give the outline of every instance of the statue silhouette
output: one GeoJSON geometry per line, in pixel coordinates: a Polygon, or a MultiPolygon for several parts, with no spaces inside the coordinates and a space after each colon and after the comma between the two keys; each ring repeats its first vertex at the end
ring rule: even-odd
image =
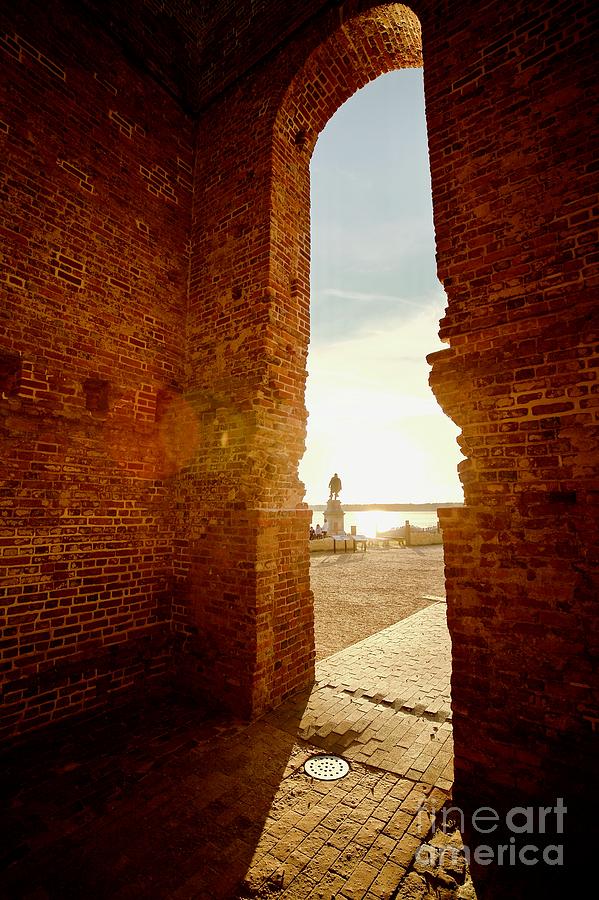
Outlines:
{"type": "Polygon", "coordinates": [[[342,484],[340,479],[336,471],[331,478],[329,484],[329,499],[338,499],[338,495],[342,488],[342,484]]]}

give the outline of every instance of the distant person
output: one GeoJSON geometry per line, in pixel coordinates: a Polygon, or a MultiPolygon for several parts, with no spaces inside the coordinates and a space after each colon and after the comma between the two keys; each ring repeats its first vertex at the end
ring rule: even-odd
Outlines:
{"type": "Polygon", "coordinates": [[[311,540],[315,539],[315,530],[313,526],[311,525],[310,524],[309,535],[309,539],[311,540]]]}
{"type": "Polygon", "coordinates": [[[322,530],[320,524],[317,524],[316,527],[315,531],[315,535],[316,539],[320,539],[322,536],[322,530]]]}
{"type": "Polygon", "coordinates": [[[338,499],[338,495],[342,488],[342,484],[340,479],[336,471],[330,480],[329,485],[330,494],[329,495],[329,499],[338,499]]]}

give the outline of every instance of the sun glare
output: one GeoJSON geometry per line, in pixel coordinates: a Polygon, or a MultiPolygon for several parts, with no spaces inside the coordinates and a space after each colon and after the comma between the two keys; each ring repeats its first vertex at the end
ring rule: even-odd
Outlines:
{"type": "Polygon", "coordinates": [[[462,457],[456,442],[458,430],[440,409],[428,385],[429,370],[425,355],[442,348],[437,333],[447,300],[436,275],[422,75],[418,70],[405,70],[377,78],[340,108],[319,137],[312,161],[312,339],[309,353],[306,404],[309,414],[306,453],[300,465],[300,477],[306,486],[306,501],[311,504],[326,502],[328,481],[335,470],[342,476],[344,503],[387,503],[462,502],[463,496],[456,469],[462,457]]]}
{"type": "Polygon", "coordinates": [[[306,402],[309,411],[307,450],[300,467],[300,475],[307,488],[307,503],[325,503],[328,482],[333,471],[338,471],[343,481],[343,501],[353,503],[412,503],[453,501],[461,502],[463,498],[456,471],[461,455],[456,440],[459,430],[441,411],[428,385],[429,368],[425,358],[426,352],[439,348],[435,333],[444,300],[440,299],[407,322],[397,321],[384,332],[372,331],[345,341],[320,347],[310,357],[306,402]]]}

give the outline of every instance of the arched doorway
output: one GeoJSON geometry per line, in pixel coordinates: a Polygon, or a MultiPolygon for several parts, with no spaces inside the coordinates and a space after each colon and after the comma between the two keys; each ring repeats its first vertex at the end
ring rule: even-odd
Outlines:
{"type": "Polygon", "coordinates": [[[299,471],[313,515],[312,526],[322,527],[328,482],[335,467],[341,472],[345,531],[353,529],[369,538],[368,552],[334,553],[332,539],[310,541],[310,575],[314,597],[316,662],[393,624],[430,604],[429,595],[444,596],[442,534],[436,530],[437,512],[431,501],[463,502],[457,471],[460,455],[456,440],[458,429],[441,411],[428,384],[427,354],[441,346],[436,335],[448,299],[437,279],[422,69],[412,68],[388,72],[363,87],[338,109],[319,135],[311,160],[311,329],[306,396],[308,413],[306,448],[299,471]],[[413,527],[412,547],[399,546],[399,540],[376,540],[377,533],[402,528],[408,519],[413,527]],[[395,509],[377,510],[374,504],[395,505],[395,509]]]}
{"type": "MultiPolygon", "coordinates": [[[[277,113],[274,128],[271,209],[272,217],[270,271],[271,283],[275,286],[277,303],[284,316],[287,333],[294,338],[293,356],[288,359],[286,376],[294,385],[288,389],[302,400],[302,408],[288,418],[286,424],[291,445],[299,449],[295,464],[299,464],[305,436],[305,411],[303,406],[310,325],[310,160],[319,134],[339,107],[364,85],[381,75],[402,68],[416,68],[422,65],[420,25],[414,13],[403,4],[392,3],[372,7],[361,12],[349,11],[346,18],[328,19],[331,31],[326,40],[316,40],[288,86],[277,113]]],[[[313,614],[301,616],[302,621],[310,620],[310,646],[304,645],[304,653],[313,654],[313,614]]],[[[306,34],[305,42],[296,49],[305,53],[315,35],[306,34]]],[[[303,601],[312,610],[311,594],[306,591],[303,601]]]]}
{"type": "MultiPolygon", "coordinates": [[[[547,27],[538,28],[527,5],[518,2],[508,18],[498,6],[486,6],[479,30],[477,15],[418,1],[425,38],[425,77],[439,274],[450,300],[440,333],[451,346],[434,357],[432,382],[443,407],[461,429],[466,460],[460,468],[468,506],[444,520],[449,621],[454,643],[455,758],[474,791],[481,778],[499,787],[525,782],[540,796],[549,766],[554,782],[578,751],[589,757],[588,719],[566,704],[561,672],[582,692],[590,690],[584,666],[591,626],[591,573],[585,560],[583,509],[589,495],[584,457],[592,432],[579,359],[590,350],[590,299],[583,287],[584,244],[563,255],[560,235],[567,202],[590,203],[576,120],[568,115],[569,92],[557,90],[554,68],[582,101],[589,86],[556,46],[585,47],[580,24],[561,9],[547,10],[547,27]],[[562,666],[550,676],[552,694],[560,699],[560,725],[556,732],[546,717],[546,658],[554,658],[557,645],[562,666]],[[529,534],[549,534],[548,553],[540,554],[529,534]],[[532,77],[544,86],[543,103],[530,95],[532,77]],[[561,379],[560,359],[571,367],[572,386],[561,379]],[[539,184],[552,186],[539,209],[539,184]],[[563,547],[574,548],[566,565],[561,555],[563,547]],[[544,105],[548,115],[530,116],[544,105]],[[514,751],[520,768],[512,775],[514,751]],[[559,266],[567,258],[567,279],[559,266]],[[529,656],[531,634],[537,651],[529,656]]],[[[313,653],[306,539],[308,520],[297,472],[305,437],[304,387],[309,327],[309,156],[319,130],[339,104],[364,82],[398,65],[421,65],[417,17],[403,5],[350,3],[305,20],[269,58],[243,75],[199,123],[197,182],[188,320],[190,385],[214,384],[243,413],[245,428],[232,431],[216,479],[200,459],[189,482],[191,574],[185,584],[187,609],[206,652],[201,671],[205,681],[256,715],[311,681],[313,653]],[[228,538],[226,559],[216,533],[200,534],[209,502],[228,538]]]]}

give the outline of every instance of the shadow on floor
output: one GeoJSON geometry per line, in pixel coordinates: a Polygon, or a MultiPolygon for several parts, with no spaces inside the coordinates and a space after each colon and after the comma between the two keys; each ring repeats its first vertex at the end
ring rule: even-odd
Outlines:
{"type": "MultiPolygon", "coordinates": [[[[432,827],[447,804],[467,812],[457,825],[469,824],[474,810],[493,802],[477,795],[461,802],[455,785],[451,800],[451,729],[448,719],[448,644],[444,608],[437,604],[319,664],[313,690],[288,699],[281,707],[251,725],[220,719],[200,708],[166,696],[143,707],[127,707],[100,718],[47,731],[0,758],[0,801],[5,835],[0,843],[0,897],[10,900],[258,900],[333,900],[529,900],[583,896],[573,883],[588,867],[592,832],[574,798],[567,798],[564,865],[533,864],[511,865],[511,843],[543,844],[534,833],[460,833],[453,824],[447,834],[432,827]],[[317,782],[304,775],[303,764],[318,748],[344,754],[352,764],[348,776],[337,782],[317,782]],[[490,846],[497,861],[499,844],[505,845],[503,863],[465,867],[467,856],[482,844],[490,846]]],[[[545,786],[548,799],[561,796],[557,783],[545,786]]],[[[540,836],[548,844],[562,843],[549,831],[540,836]]],[[[517,812],[517,828],[526,822],[526,812],[517,812]]]]}
{"type": "Polygon", "coordinates": [[[277,816],[273,804],[285,774],[302,765],[308,754],[295,747],[293,736],[262,722],[249,725],[210,718],[204,710],[166,698],[157,706],[134,710],[129,707],[93,721],[49,732],[1,758],[1,801],[6,830],[1,849],[3,874],[0,878],[0,896],[11,898],[90,898],[230,898],[244,895],[242,886],[267,817],[277,816]]]}

